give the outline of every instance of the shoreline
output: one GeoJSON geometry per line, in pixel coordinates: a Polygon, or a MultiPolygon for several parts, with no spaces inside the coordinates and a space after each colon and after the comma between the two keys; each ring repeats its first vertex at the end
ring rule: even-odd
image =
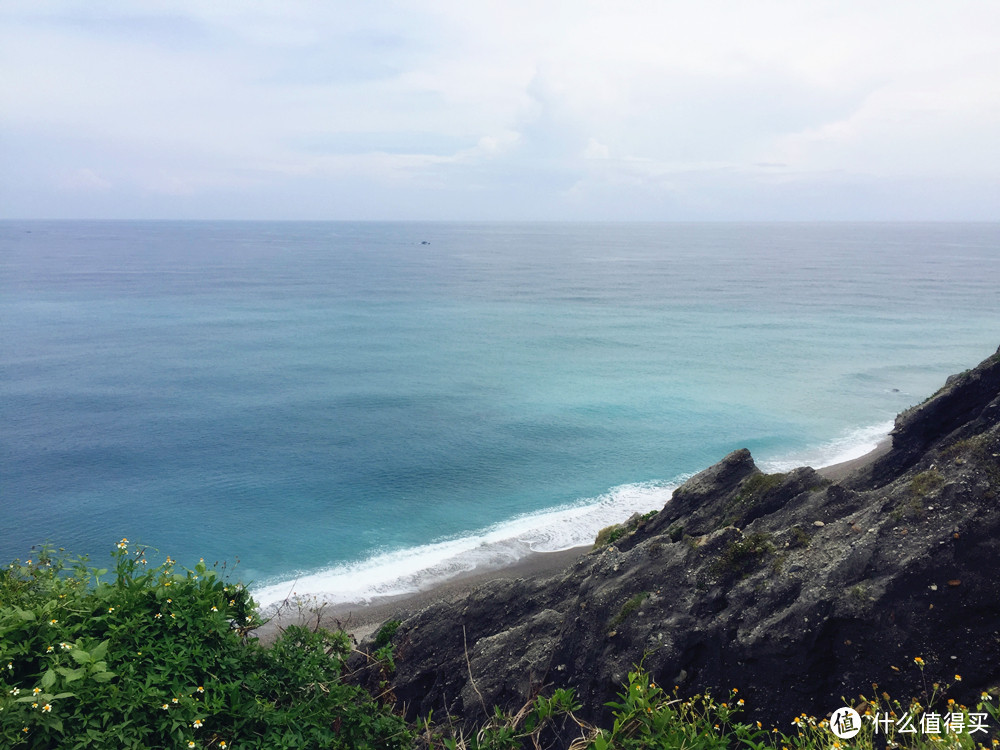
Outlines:
{"type": "MultiPolygon", "coordinates": [[[[449,601],[464,597],[484,583],[499,579],[535,578],[556,576],[594,548],[592,544],[555,552],[533,552],[511,564],[496,568],[473,570],[415,592],[376,598],[370,601],[330,604],[304,598],[298,601],[285,600],[269,620],[254,632],[263,643],[271,643],[280,631],[290,625],[298,625],[346,631],[356,644],[373,635],[382,624],[391,619],[402,619],[438,601],[449,601]]],[[[830,481],[839,481],[885,454],[892,448],[892,438],[888,434],[869,452],[856,458],[819,468],[817,472],[830,481]]]]}

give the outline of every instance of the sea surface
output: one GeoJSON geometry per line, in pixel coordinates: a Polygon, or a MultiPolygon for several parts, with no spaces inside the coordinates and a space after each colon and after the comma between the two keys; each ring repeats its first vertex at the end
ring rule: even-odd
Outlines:
{"type": "Polygon", "coordinates": [[[508,563],[532,551],[553,551],[590,542],[601,527],[663,505],[678,482],[744,446],[766,470],[823,465],[863,454],[889,431],[895,413],[926,398],[952,373],[975,365],[1000,345],[1000,224],[557,224],[174,222],[3,222],[0,231],[0,560],[31,557],[31,546],[47,541],[103,563],[122,536],[192,566],[200,557],[235,568],[265,605],[296,592],[348,602],[425,587],[462,571],[508,563]]]}

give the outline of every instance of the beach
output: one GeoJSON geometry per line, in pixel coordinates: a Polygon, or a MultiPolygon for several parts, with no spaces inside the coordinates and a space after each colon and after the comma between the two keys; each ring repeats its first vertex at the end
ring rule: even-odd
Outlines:
{"type": "MultiPolygon", "coordinates": [[[[558,575],[581,557],[594,549],[592,545],[584,545],[561,551],[532,553],[509,565],[497,568],[474,570],[417,592],[388,597],[376,598],[363,602],[328,604],[288,600],[255,633],[262,642],[270,643],[281,630],[291,625],[300,625],[312,628],[319,627],[335,630],[345,630],[357,644],[373,635],[384,622],[393,619],[402,619],[439,601],[453,601],[464,597],[486,582],[499,579],[542,578],[558,575]]],[[[888,452],[892,444],[890,436],[885,436],[873,450],[862,456],[817,469],[818,473],[832,481],[838,481],[888,452]]]]}

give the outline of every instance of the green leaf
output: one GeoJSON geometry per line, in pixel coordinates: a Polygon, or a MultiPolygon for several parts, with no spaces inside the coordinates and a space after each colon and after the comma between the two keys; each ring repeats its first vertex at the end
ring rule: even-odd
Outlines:
{"type": "Polygon", "coordinates": [[[103,658],[106,654],[108,649],[109,644],[109,640],[105,640],[98,645],[91,653],[93,660],[99,660],[103,658]]]}
{"type": "Polygon", "coordinates": [[[70,656],[79,664],[86,664],[94,662],[91,654],[84,650],[75,648],[70,651],[70,656]]]}
{"type": "Polygon", "coordinates": [[[82,667],[75,669],[71,669],[63,667],[60,667],[55,670],[64,676],[66,683],[72,682],[84,676],[86,670],[82,667]]]}
{"type": "Polygon", "coordinates": [[[44,690],[47,690],[55,684],[56,680],[56,674],[54,670],[50,668],[43,675],[40,682],[41,686],[44,690]]]}
{"type": "Polygon", "coordinates": [[[110,681],[114,677],[114,673],[104,671],[106,672],[98,672],[93,674],[92,677],[93,680],[99,683],[104,683],[110,681]]]}

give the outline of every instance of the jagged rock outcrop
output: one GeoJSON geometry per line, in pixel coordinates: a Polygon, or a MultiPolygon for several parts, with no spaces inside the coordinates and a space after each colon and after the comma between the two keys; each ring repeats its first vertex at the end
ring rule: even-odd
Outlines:
{"type": "Polygon", "coordinates": [[[913,658],[926,660],[926,684],[964,677],[951,694],[970,701],[1000,680],[1000,351],[973,370],[954,377],[937,394],[897,418],[891,450],[878,460],[835,484],[808,467],[782,475],[762,475],[747,450],[736,451],[685,483],[657,516],[634,523],[631,533],[586,555],[560,575],[544,580],[496,580],[456,601],[438,603],[405,619],[394,635],[396,669],[391,685],[411,716],[448,713],[474,723],[493,705],[516,708],[541,688],[573,687],[584,706],[581,716],[600,721],[630,668],[641,661],[663,685],[679,685],[682,693],[739,688],[752,717],[782,725],[801,712],[824,714],[875,684],[904,700],[921,684],[913,658]]]}

